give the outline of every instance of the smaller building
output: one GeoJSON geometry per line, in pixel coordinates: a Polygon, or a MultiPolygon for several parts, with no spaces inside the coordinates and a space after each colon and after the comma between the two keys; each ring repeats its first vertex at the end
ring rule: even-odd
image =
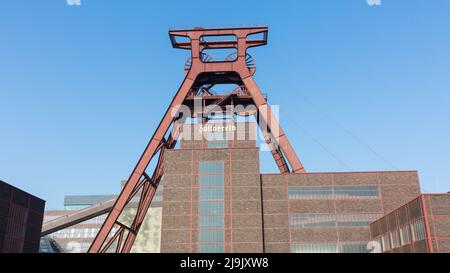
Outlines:
{"type": "Polygon", "coordinates": [[[416,198],[391,212],[370,224],[371,237],[377,244],[381,252],[392,253],[450,253],[450,193],[444,194],[421,194],[416,198]]]}
{"type": "Polygon", "coordinates": [[[109,200],[118,197],[115,195],[71,195],[69,196],[64,196],[64,210],[69,211],[80,210],[88,207],[94,204],[95,204],[109,200]]]}
{"type": "MultiPolygon", "coordinates": [[[[56,252],[60,251],[68,253],[83,253],[87,252],[92,242],[96,236],[108,214],[102,214],[69,227],[53,232],[42,238],[41,245],[41,252],[56,252]],[[55,242],[58,246],[58,251],[53,251],[55,242]]],[[[164,186],[160,185],[154,197],[141,228],[144,231],[139,233],[132,248],[132,252],[159,252],[160,242],[162,191],[164,186]]],[[[117,199],[117,195],[70,195],[64,197],[64,210],[49,210],[45,211],[44,222],[46,224],[59,219],[72,217],[78,213],[89,214],[92,205],[117,199]]],[[[135,197],[126,207],[122,216],[121,222],[131,225],[132,217],[136,212],[137,205],[139,198],[135,197]]],[[[115,234],[117,227],[113,227],[110,236],[115,234]]],[[[111,249],[116,249],[112,246],[111,249]]]]}
{"type": "Polygon", "coordinates": [[[0,180],[0,253],[37,253],[39,250],[40,237],[44,211],[45,201],[23,191],[0,180]]]}
{"type": "MultiPolygon", "coordinates": [[[[63,229],[45,236],[55,241],[62,248],[63,252],[73,253],[82,252],[86,252],[102,224],[106,218],[106,214],[104,214],[93,218],[73,226],[70,228],[63,229]]],[[[73,195],[69,196],[64,196],[64,210],[46,210],[44,216],[44,223],[63,217],[68,217],[75,212],[86,208],[92,205],[115,198],[117,197],[113,195],[73,195]]],[[[45,239],[41,243],[41,248],[45,250],[48,249],[45,239]]]]}

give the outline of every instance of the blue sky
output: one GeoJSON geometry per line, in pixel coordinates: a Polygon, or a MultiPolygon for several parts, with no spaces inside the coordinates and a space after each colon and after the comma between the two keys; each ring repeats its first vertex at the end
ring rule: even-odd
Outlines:
{"type": "MultiPolygon", "coordinates": [[[[268,93],[269,103],[280,105],[280,120],[291,142],[308,171],[419,170],[422,192],[440,192],[450,190],[450,75],[450,0],[382,0],[382,6],[368,6],[366,0],[244,1],[130,1],[81,0],[81,6],[68,6],[65,0],[30,1],[12,0],[2,2],[0,10],[0,179],[47,200],[47,209],[61,209],[64,195],[118,193],[121,180],[128,177],[183,78],[183,65],[188,52],[171,48],[167,32],[172,26],[225,25],[263,23],[269,25],[269,45],[251,50],[257,65],[256,79],[263,92],[268,93]]],[[[276,172],[276,168],[268,154],[264,152],[261,156],[263,172],[276,172]]]]}

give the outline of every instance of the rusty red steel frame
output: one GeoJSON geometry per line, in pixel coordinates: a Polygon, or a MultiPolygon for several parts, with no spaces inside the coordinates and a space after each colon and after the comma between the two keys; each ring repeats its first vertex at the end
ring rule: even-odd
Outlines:
{"type": "Polygon", "coordinates": [[[145,216],[164,173],[164,161],[166,149],[174,149],[183,122],[179,110],[179,106],[192,103],[193,98],[201,96],[204,104],[217,105],[221,106],[236,102],[242,102],[256,106],[259,115],[257,121],[279,169],[281,173],[301,173],[305,172],[304,168],[271,110],[253,77],[256,68],[251,57],[247,52],[248,48],[267,44],[268,27],[263,26],[256,27],[226,28],[201,28],[169,30],[169,34],[173,48],[191,50],[191,56],[185,64],[185,78],[131,174],[89,249],[90,253],[101,253],[113,250],[122,253],[130,252],[145,216]],[[127,225],[119,221],[119,217],[125,208],[140,192],[140,196],[132,224],[127,225]],[[216,95],[209,89],[216,84],[236,84],[241,87],[240,92],[235,92],[222,96],[216,95]],[[233,49],[237,51],[221,61],[214,60],[203,51],[212,49],[233,49]],[[157,161],[152,176],[147,175],[146,171],[152,159],[157,156],[157,161]],[[116,231],[112,234],[113,227],[116,231]]]}

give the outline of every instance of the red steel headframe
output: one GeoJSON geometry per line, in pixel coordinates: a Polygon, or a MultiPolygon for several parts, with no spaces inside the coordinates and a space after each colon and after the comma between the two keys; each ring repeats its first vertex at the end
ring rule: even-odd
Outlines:
{"type": "MultiPolygon", "coordinates": [[[[89,253],[105,252],[115,243],[115,252],[129,253],[164,172],[164,157],[166,149],[174,149],[181,126],[178,113],[178,107],[183,104],[191,93],[193,88],[206,83],[214,83],[214,79],[220,78],[221,82],[228,80],[232,82],[237,82],[246,89],[259,113],[258,122],[281,173],[301,173],[305,172],[301,163],[260,90],[253,78],[255,68],[248,65],[246,60],[248,48],[267,44],[268,27],[246,27],[242,28],[197,28],[185,30],[170,30],[169,34],[173,47],[191,51],[190,65],[187,69],[185,78],[134,169],[89,249],[89,253]],[[233,48],[237,50],[237,57],[231,61],[215,61],[205,62],[203,49],[221,49],[223,48],[233,48]],[[135,197],[137,193],[141,193],[132,225],[128,226],[119,221],[119,217],[127,204],[135,197]],[[149,163],[158,153],[158,161],[151,177],[145,172],[149,163]],[[232,36],[236,39],[205,39],[205,37],[213,38],[218,36],[227,37],[232,36]],[[111,231],[116,225],[117,229],[115,233],[111,235],[111,231]]],[[[225,96],[218,101],[224,104],[229,97],[225,96]]],[[[204,92],[209,93],[205,88],[204,92]]]]}

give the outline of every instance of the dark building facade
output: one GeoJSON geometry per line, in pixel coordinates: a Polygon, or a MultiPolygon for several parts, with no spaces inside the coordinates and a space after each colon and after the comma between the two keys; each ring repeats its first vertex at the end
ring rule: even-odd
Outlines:
{"type": "Polygon", "coordinates": [[[237,124],[233,126],[216,124],[208,125],[210,129],[206,129],[199,124],[189,125],[188,132],[202,132],[203,138],[189,137],[182,140],[179,149],[166,151],[162,213],[161,252],[293,252],[297,253],[324,252],[368,252],[368,244],[371,240],[369,224],[420,194],[417,171],[333,173],[278,174],[260,174],[259,149],[256,145],[255,136],[255,124],[248,123],[244,126],[237,124]]]}
{"type": "Polygon", "coordinates": [[[0,253],[37,253],[39,250],[40,237],[44,211],[45,201],[25,192],[0,180],[0,253]]]}
{"type": "Polygon", "coordinates": [[[392,211],[383,217],[370,224],[371,236],[376,243],[381,252],[394,253],[409,253],[413,252],[426,253],[450,253],[450,193],[445,194],[422,194],[409,202],[392,211]]]}

